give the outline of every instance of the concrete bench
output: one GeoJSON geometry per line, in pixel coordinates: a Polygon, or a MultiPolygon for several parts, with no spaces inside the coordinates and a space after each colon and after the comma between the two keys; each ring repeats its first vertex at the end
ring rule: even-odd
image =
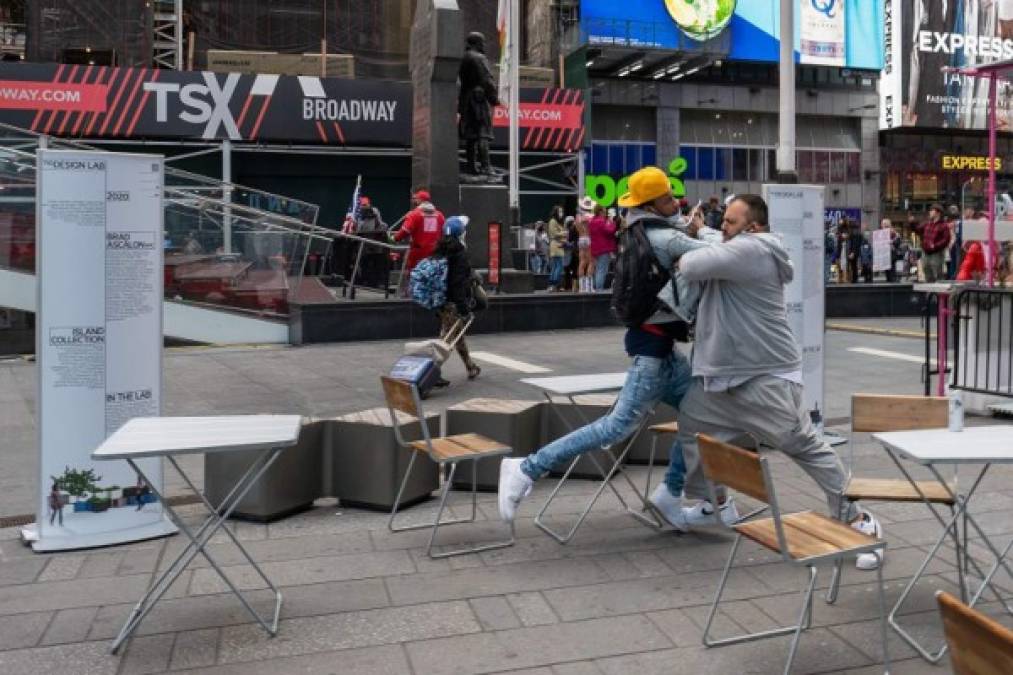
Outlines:
{"type": "MultiPolygon", "coordinates": [[[[270,522],[312,507],[314,500],[323,495],[320,473],[324,422],[311,418],[304,418],[297,445],[283,451],[237,506],[231,517],[260,522],[270,522]]],[[[204,460],[204,492],[211,504],[217,506],[259,455],[259,451],[206,454],[204,460]]]]}
{"type": "MultiPolygon", "coordinates": [[[[542,446],[546,445],[585,425],[584,418],[588,422],[593,422],[608,413],[616,398],[616,394],[585,394],[573,397],[575,405],[563,397],[553,398],[554,405],[545,405],[543,417],[543,427],[542,446]],[[567,419],[567,424],[560,419],[560,414],[567,419]],[[553,408],[559,411],[558,415],[553,408]]],[[[571,478],[600,480],[603,475],[585,453],[579,460],[571,474],[571,478]]],[[[554,477],[561,476],[567,467],[567,463],[556,467],[549,474],[554,477]]],[[[604,455],[598,451],[597,456],[600,464],[607,470],[612,464],[610,459],[607,464],[601,459],[604,455]]]]}
{"type": "MultiPolygon", "coordinates": [[[[324,471],[329,475],[329,492],[344,505],[388,511],[393,507],[400,483],[407,468],[411,453],[399,447],[395,438],[388,407],[377,408],[327,419],[324,471]]],[[[432,492],[439,488],[439,466],[432,462],[417,462],[402,497],[401,506],[413,505],[429,498],[432,492]]],[[[406,424],[412,420],[407,414],[396,412],[407,442],[422,439],[418,424],[406,424]]],[[[431,437],[439,436],[439,415],[427,413],[426,420],[431,437]]]]}
{"type": "MultiPolygon", "coordinates": [[[[478,433],[512,448],[511,457],[524,457],[540,448],[542,433],[542,419],[545,404],[540,401],[480,398],[461,402],[446,409],[446,435],[452,435],[473,432],[478,433]]],[[[480,461],[477,466],[477,488],[486,491],[496,491],[498,487],[499,467],[502,457],[492,457],[480,461]]],[[[454,488],[471,490],[470,470],[455,475],[454,488]]]]}

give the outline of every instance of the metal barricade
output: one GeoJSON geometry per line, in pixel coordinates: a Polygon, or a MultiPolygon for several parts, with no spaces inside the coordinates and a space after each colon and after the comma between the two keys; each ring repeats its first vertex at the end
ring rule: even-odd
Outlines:
{"type": "Polygon", "coordinates": [[[1013,289],[1001,288],[969,287],[958,292],[952,300],[953,320],[953,364],[951,389],[996,396],[1013,398],[1013,289]]]}

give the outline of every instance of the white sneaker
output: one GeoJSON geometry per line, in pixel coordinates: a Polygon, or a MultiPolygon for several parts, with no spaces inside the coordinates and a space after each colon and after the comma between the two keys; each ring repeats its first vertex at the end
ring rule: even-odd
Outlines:
{"type": "MultiPolygon", "coordinates": [[[[683,513],[688,526],[697,526],[715,524],[714,511],[712,504],[706,500],[701,500],[695,506],[683,509],[683,513]]],[[[732,497],[728,497],[724,503],[720,505],[718,509],[722,524],[729,527],[737,521],[740,517],[732,497]]]]}
{"type": "Polygon", "coordinates": [[[688,532],[688,525],[681,506],[681,497],[672,495],[668,489],[664,484],[659,484],[652,493],[649,498],[650,502],[664,518],[668,523],[674,527],[676,531],[684,533],[688,532]]]}
{"type": "Polygon", "coordinates": [[[505,458],[501,461],[498,488],[498,503],[500,518],[507,523],[513,522],[517,507],[523,498],[529,495],[533,489],[534,481],[521,470],[522,458],[505,458]]]}
{"type": "MultiPolygon", "coordinates": [[[[861,533],[878,538],[882,538],[882,527],[878,520],[870,513],[866,511],[860,514],[859,518],[851,523],[851,527],[861,533]]],[[[856,563],[856,568],[860,570],[875,570],[878,566],[884,555],[884,548],[876,549],[876,554],[879,554],[879,559],[872,553],[864,553],[857,556],[856,563]]]]}

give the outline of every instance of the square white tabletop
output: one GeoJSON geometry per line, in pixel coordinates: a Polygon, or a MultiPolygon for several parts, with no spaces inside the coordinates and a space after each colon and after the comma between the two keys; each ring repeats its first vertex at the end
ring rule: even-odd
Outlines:
{"type": "Polygon", "coordinates": [[[134,417],[106,439],[92,454],[93,460],[129,459],[145,457],[250,450],[261,450],[295,445],[299,436],[302,420],[300,415],[235,415],[199,417],[134,417]]]}
{"type": "Polygon", "coordinates": [[[537,387],[552,394],[569,396],[583,394],[601,393],[619,390],[624,386],[627,372],[617,372],[615,373],[607,373],[520,379],[521,382],[537,387]]]}
{"type": "Polygon", "coordinates": [[[905,458],[924,465],[937,463],[952,464],[1013,463],[1013,425],[990,425],[975,427],[965,427],[961,432],[951,432],[947,428],[911,431],[890,432],[873,434],[873,438],[905,458]]]}

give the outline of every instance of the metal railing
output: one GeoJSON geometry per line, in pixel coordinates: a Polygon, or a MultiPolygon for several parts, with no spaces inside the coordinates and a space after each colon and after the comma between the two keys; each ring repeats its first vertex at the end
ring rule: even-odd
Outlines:
{"type": "Polygon", "coordinates": [[[1001,288],[969,287],[958,292],[952,300],[954,353],[951,389],[997,396],[1013,398],[1013,289],[1001,288]]]}

